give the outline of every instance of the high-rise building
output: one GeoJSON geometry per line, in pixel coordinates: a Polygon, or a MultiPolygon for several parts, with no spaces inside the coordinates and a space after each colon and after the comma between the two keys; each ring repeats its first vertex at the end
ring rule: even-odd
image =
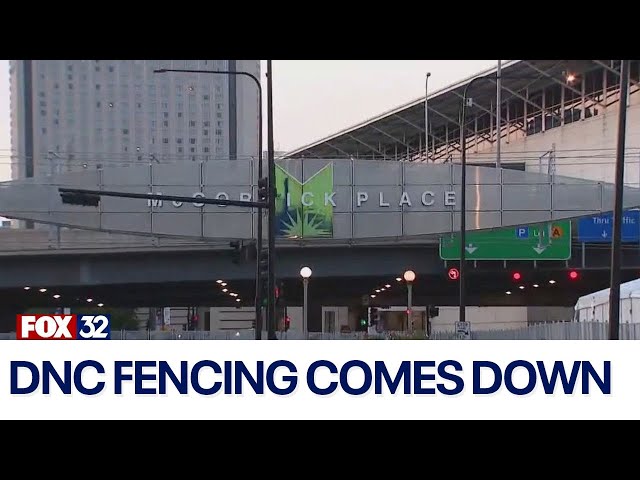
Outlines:
{"type": "Polygon", "coordinates": [[[249,158],[258,156],[258,90],[252,79],[242,75],[179,73],[153,73],[157,69],[179,69],[244,71],[260,78],[260,60],[14,60],[10,62],[12,170],[12,179],[44,175],[54,171],[58,172],[150,161],[187,161],[249,158]]]}

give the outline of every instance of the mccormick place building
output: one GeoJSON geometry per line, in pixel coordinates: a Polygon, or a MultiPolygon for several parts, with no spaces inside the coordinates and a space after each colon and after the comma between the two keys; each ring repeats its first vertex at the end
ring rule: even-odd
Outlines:
{"type": "Polygon", "coordinates": [[[258,156],[258,91],[251,78],[241,75],[177,73],[153,73],[157,69],[178,69],[244,71],[260,78],[260,60],[11,60],[10,64],[12,169],[12,180],[61,172],[153,161],[166,162],[245,158],[258,156]]]}

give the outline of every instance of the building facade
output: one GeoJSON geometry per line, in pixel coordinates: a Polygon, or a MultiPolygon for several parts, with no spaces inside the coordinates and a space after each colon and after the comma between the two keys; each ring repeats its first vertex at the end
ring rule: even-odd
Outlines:
{"type": "Polygon", "coordinates": [[[260,60],[11,60],[10,64],[12,169],[12,180],[60,172],[152,161],[167,162],[248,158],[258,156],[258,90],[252,79],[242,75],[181,73],[153,73],[158,69],[185,69],[247,72],[260,79],[260,60]]]}

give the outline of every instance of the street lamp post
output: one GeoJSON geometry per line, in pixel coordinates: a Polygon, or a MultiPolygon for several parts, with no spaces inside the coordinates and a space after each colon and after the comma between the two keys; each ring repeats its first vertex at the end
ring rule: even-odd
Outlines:
{"type": "Polygon", "coordinates": [[[425,81],[425,157],[428,162],[429,156],[429,140],[428,107],[428,84],[431,73],[427,71],[425,81]]]}
{"type": "MultiPolygon", "coordinates": [[[[473,78],[465,87],[462,96],[460,114],[460,137],[461,159],[461,183],[460,206],[460,243],[459,288],[459,322],[466,322],[466,288],[465,284],[466,276],[465,260],[466,234],[466,137],[465,133],[466,119],[466,108],[472,106],[472,99],[468,97],[468,93],[471,87],[477,82],[484,80],[496,81],[501,89],[501,79],[525,79],[538,80],[539,77],[524,75],[503,75],[501,72],[501,62],[499,65],[500,73],[484,75],[473,78]]],[[[565,81],[572,81],[565,71],[565,81]]],[[[498,157],[496,167],[500,165],[498,157]]],[[[501,105],[497,105],[498,111],[501,105]]],[[[499,112],[497,117],[500,118],[499,112]]]]}
{"type": "Polygon", "coordinates": [[[274,294],[275,290],[275,242],[277,221],[275,213],[276,183],[276,174],[274,152],[273,123],[272,68],[272,60],[267,60],[267,139],[268,161],[268,232],[268,277],[267,316],[268,340],[277,340],[275,331],[276,325],[275,302],[274,294]]]}
{"type": "Polygon", "coordinates": [[[621,265],[621,235],[623,210],[622,206],[624,182],[624,162],[626,133],[627,99],[629,80],[629,60],[621,60],[619,111],[617,139],[615,181],[615,193],[613,223],[613,234],[611,256],[610,294],[609,305],[609,340],[619,340],[619,320],[621,265]]]}
{"type": "MultiPolygon", "coordinates": [[[[263,161],[262,157],[263,143],[263,124],[262,101],[262,86],[259,78],[249,72],[239,71],[211,70],[173,69],[156,69],[153,73],[200,73],[216,75],[243,76],[251,79],[256,84],[258,95],[258,178],[262,178],[263,174],[263,161]]],[[[256,271],[255,313],[255,339],[260,340],[262,336],[262,294],[259,258],[262,250],[263,230],[262,208],[258,207],[257,212],[258,221],[257,222],[256,247],[257,254],[256,271]]]]}
{"type": "Polygon", "coordinates": [[[306,336],[308,328],[308,291],[308,282],[312,272],[311,268],[306,266],[301,268],[300,274],[303,279],[303,323],[302,327],[303,333],[306,336]]]}
{"type": "Polygon", "coordinates": [[[407,330],[411,330],[412,306],[412,287],[414,280],[415,282],[416,274],[412,270],[408,270],[404,272],[403,277],[407,284],[407,330]]]}

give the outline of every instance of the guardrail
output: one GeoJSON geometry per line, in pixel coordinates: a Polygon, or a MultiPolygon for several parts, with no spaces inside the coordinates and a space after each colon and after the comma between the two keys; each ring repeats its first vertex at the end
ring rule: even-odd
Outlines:
{"type": "MultiPolygon", "coordinates": [[[[608,336],[608,324],[592,322],[557,322],[555,323],[544,323],[516,329],[476,331],[471,330],[471,340],[606,340],[608,336]]],[[[355,332],[346,334],[310,332],[306,335],[299,331],[277,332],[278,339],[283,340],[439,340],[456,340],[455,331],[435,331],[430,338],[426,338],[423,333],[395,332],[386,332],[379,334],[369,334],[365,332],[355,332]]],[[[112,340],[251,340],[255,338],[253,330],[211,332],[205,331],[111,331],[112,340]]],[[[620,340],[640,340],[640,324],[620,324],[620,340]]],[[[16,340],[16,333],[0,333],[0,340],[16,340]]],[[[265,331],[262,338],[266,338],[265,331]]]]}

